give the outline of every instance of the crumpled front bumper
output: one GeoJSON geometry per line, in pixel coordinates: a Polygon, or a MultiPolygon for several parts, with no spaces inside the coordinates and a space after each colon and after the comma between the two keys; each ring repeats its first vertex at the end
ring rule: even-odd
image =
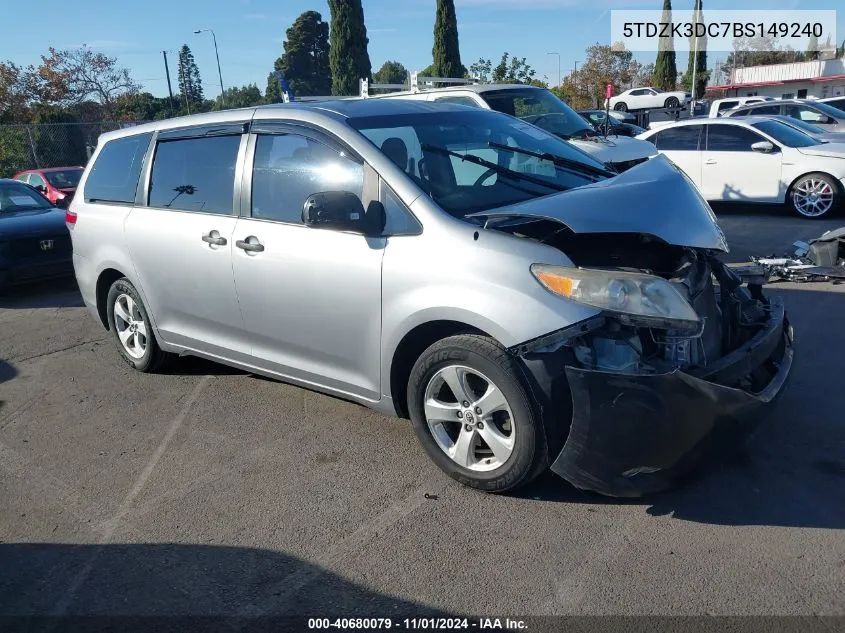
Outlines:
{"type": "Polygon", "coordinates": [[[589,370],[567,365],[565,371],[573,406],[570,429],[563,448],[551,466],[551,470],[579,488],[619,497],[636,497],[667,488],[713,446],[724,442],[735,443],[752,432],[760,420],[758,409],[773,400],[781,391],[790,373],[794,356],[792,334],[782,303],[776,299],[771,303],[770,324],[740,348],[694,373],[675,371],[664,374],[624,374],[589,370]],[[723,385],[732,384],[766,362],[777,368],[769,383],[758,394],[723,385]]]}

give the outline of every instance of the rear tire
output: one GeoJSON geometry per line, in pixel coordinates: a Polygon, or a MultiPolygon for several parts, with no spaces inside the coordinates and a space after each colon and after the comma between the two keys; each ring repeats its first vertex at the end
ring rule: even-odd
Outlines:
{"type": "Polygon", "coordinates": [[[154,372],[161,367],[170,355],[163,351],[157,343],[148,313],[136,289],[125,277],[113,282],[108,292],[106,306],[108,325],[118,350],[125,362],[138,371],[146,373],[154,372]]]}
{"type": "Polygon", "coordinates": [[[677,108],[680,104],[679,100],[675,97],[671,97],[666,100],[664,107],[668,109],[671,108],[677,108]]]}
{"type": "Polygon", "coordinates": [[[617,111],[623,112],[627,112],[628,110],[627,104],[624,102],[619,102],[614,106],[614,110],[617,111]]]}
{"type": "Polygon", "coordinates": [[[793,212],[804,218],[811,219],[827,218],[833,215],[841,208],[842,200],[842,193],[836,180],[824,173],[811,173],[802,176],[790,187],[787,198],[787,202],[793,212]]]}
{"type": "Polygon", "coordinates": [[[538,410],[531,398],[524,371],[516,358],[490,338],[478,335],[457,335],[438,341],[423,352],[412,369],[408,385],[408,408],[415,432],[431,459],[448,475],[464,485],[489,492],[504,492],[526,485],[549,466],[549,460],[545,434],[538,410]]]}

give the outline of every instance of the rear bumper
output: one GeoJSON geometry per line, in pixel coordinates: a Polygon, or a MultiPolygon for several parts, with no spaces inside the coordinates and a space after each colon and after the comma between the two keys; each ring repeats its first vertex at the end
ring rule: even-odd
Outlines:
{"type": "Polygon", "coordinates": [[[759,409],[771,402],[780,394],[791,371],[794,356],[791,330],[781,302],[772,300],[770,324],[740,348],[693,374],[677,370],[666,374],[623,374],[589,370],[567,365],[565,373],[572,400],[571,426],[563,448],[550,468],[576,487],[612,496],[635,497],[667,488],[714,447],[735,444],[750,434],[761,420],[759,409]],[[767,363],[774,371],[769,383],[758,394],[727,386],[767,363]]]}

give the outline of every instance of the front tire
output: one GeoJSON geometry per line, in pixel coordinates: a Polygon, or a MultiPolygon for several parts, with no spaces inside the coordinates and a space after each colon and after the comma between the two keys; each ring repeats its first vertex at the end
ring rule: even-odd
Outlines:
{"type": "Polygon", "coordinates": [[[790,188],[788,195],[788,203],[794,213],[802,217],[810,219],[817,219],[831,216],[841,207],[842,199],[838,184],[832,177],[822,173],[811,173],[800,177],[790,188]]]}
{"type": "Polygon", "coordinates": [[[141,372],[148,373],[156,371],[169,356],[158,346],[148,313],[136,289],[125,277],[114,282],[108,292],[106,305],[108,324],[121,357],[132,367],[141,372]]]}
{"type": "Polygon", "coordinates": [[[430,457],[446,474],[464,485],[489,492],[505,492],[527,484],[548,467],[548,452],[544,430],[537,408],[532,402],[523,369],[515,358],[489,337],[476,335],[458,335],[441,340],[429,347],[417,360],[411,372],[408,385],[408,406],[415,432],[430,457]]]}
{"type": "Polygon", "coordinates": [[[623,112],[627,112],[628,110],[627,104],[624,102],[619,102],[614,106],[614,110],[617,111],[623,112]]]}

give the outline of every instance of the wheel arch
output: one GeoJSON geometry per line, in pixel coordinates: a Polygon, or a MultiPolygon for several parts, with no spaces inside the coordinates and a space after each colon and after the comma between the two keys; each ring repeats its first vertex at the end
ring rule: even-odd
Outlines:
{"type": "Polygon", "coordinates": [[[811,169],[802,173],[794,178],[787,187],[786,193],[787,199],[789,195],[798,181],[807,176],[814,174],[820,174],[832,180],[840,195],[845,195],[845,190],[841,181],[830,173],[819,169],[811,169]]]}
{"type": "Polygon", "coordinates": [[[392,355],[389,371],[389,383],[391,395],[397,415],[404,418],[410,418],[407,403],[407,384],[414,364],[421,354],[434,343],[445,338],[461,334],[476,334],[490,337],[495,340],[489,333],[477,327],[461,321],[441,319],[425,322],[414,327],[403,336],[392,355]]]}
{"type": "Polygon", "coordinates": [[[109,290],[114,282],[121,278],[127,277],[125,274],[116,268],[109,267],[102,270],[98,276],[95,290],[96,304],[97,312],[101,322],[107,331],[109,327],[106,304],[109,290]]]}

